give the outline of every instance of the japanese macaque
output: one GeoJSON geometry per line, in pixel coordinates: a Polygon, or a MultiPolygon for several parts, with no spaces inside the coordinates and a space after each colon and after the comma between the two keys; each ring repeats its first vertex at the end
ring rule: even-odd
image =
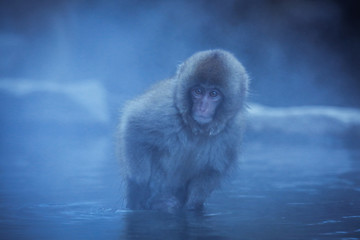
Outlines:
{"type": "Polygon", "coordinates": [[[246,106],[245,102],[248,90],[249,78],[243,66],[231,53],[221,50],[209,50],[196,53],[179,66],[175,77],[159,82],[143,95],[127,103],[122,112],[119,127],[119,154],[122,171],[126,187],[126,199],[127,207],[131,209],[152,209],[170,211],[177,209],[202,209],[204,202],[214,189],[218,187],[221,181],[228,172],[237,165],[244,123],[244,118],[246,106]]]}

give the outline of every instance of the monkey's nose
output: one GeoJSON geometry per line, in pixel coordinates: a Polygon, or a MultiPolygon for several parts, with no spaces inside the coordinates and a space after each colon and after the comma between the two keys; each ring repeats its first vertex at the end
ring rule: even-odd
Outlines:
{"type": "Polygon", "coordinates": [[[201,102],[201,103],[199,107],[199,112],[203,113],[207,112],[208,108],[208,103],[205,101],[201,102]]]}

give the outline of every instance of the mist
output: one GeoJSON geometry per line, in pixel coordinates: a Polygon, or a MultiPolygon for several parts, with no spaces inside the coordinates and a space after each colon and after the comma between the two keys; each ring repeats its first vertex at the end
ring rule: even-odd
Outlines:
{"type": "Polygon", "coordinates": [[[4,0],[0,4],[0,239],[164,239],[170,236],[174,239],[233,239],[242,236],[246,239],[335,239],[358,239],[360,212],[359,146],[360,140],[360,7],[357,1],[319,0],[269,1],[261,0],[195,1],[185,0],[123,1],[71,0],[41,1],[4,0]],[[124,208],[116,149],[116,135],[118,118],[124,103],[143,92],[157,81],[173,76],[179,64],[198,51],[219,48],[232,52],[244,65],[251,78],[247,127],[242,148],[243,154],[239,173],[210,197],[203,213],[167,214],[149,211],[131,211],[124,208]]]}
{"type": "Polygon", "coordinates": [[[0,63],[1,78],[24,78],[34,81],[40,80],[66,82],[83,81],[89,79],[95,79],[102,82],[111,93],[117,95],[124,93],[137,94],[154,82],[172,76],[178,64],[197,51],[206,49],[219,48],[231,51],[241,60],[248,70],[252,79],[252,101],[273,106],[314,105],[359,106],[358,66],[359,62],[359,19],[356,12],[356,4],[353,0],[342,4],[338,1],[254,1],[250,3],[246,1],[195,1],[158,1],[149,2],[143,1],[53,1],[49,3],[41,1],[2,1],[1,6],[1,25],[0,46],[3,58],[0,63]]]}

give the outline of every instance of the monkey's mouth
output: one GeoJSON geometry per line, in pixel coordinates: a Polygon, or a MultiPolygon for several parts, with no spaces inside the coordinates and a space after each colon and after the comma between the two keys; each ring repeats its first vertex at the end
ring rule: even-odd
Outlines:
{"type": "Polygon", "coordinates": [[[193,115],[193,119],[200,124],[206,124],[211,122],[212,120],[212,118],[208,116],[200,115],[193,115]]]}

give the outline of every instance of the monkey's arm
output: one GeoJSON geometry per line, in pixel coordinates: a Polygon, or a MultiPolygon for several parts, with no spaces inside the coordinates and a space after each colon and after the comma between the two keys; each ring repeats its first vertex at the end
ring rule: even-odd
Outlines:
{"type": "Polygon", "coordinates": [[[192,179],[188,186],[188,196],[186,204],[186,208],[189,209],[199,209],[203,207],[203,204],[205,200],[210,194],[213,190],[219,186],[220,181],[221,177],[221,173],[218,171],[213,169],[209,169],[209,170],[203,172],[203,173],[192,179]]]}
{"type": "Polygon", "coordinates": [[[239,156],[239,139],[235,137],[232,139],[233,134],[229,136],[223,136],[223,140],[213,144],[216,146],[221,146],[221,148],[217,148],[213,147],[212,150],[213,152],[209,155],[214,156],[210,158],[207,166],[197,175],[190,180],[188,187],[188,195],[186,204],[186,208],[191,209],[198,209],[202,207],[205,200],[210,194],[213,190],[219,187],[221,181],[230,171],[236,167],[239,156]]]}
{"type": "Polygon", "coordinates": [[[166,178],[167,176],[166,172],[163,167],[160,160],[163,157],[156,146],[149,146],[143,143],[138,146],[136,152],[137,157],[129,160],[138,164],[132,167],[132,172],[128,181],[128,207],[135,209],[152,209],[169,210],[180,207],[180,204],[178,200],[169,189],[166,178]]]}

